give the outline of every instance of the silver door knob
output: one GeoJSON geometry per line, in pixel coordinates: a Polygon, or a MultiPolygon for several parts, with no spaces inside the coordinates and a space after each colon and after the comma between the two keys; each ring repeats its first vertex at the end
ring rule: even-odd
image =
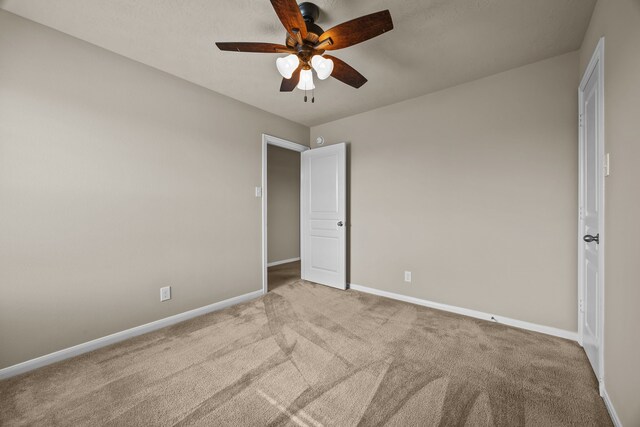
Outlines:
{"type": "Polygon", "coordinates": [[[341,227],[345,224],[341,221],[339,221],[337,224],[337,226],[341,227]]]}

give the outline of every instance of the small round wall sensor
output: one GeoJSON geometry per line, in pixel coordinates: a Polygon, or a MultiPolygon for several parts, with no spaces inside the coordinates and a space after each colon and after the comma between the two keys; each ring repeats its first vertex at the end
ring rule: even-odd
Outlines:
{"type": "Polygon", "coordinates": [[[316,144],[319,145],[323,145],[325,141],[323,137],[322,138],[321,136],[316,139],[316,144]]]}

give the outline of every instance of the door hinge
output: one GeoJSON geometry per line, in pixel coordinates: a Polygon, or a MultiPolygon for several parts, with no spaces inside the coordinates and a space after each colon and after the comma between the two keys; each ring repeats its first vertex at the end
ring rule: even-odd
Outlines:
{"type": "Polygon", "coordinates": [[[579,114],[579,126],[582,127],[583,127],[583,114],[579,114]]]}
{"type": "Polygon", "coordinates": [[[579,220],[582,220],[583,218],[583,207],[579,207],[579,220]]]}
{"type": "Polygon", "coordinates": [[[581,298],[579,301],[579,310],[580,312],[584,312],[584,306],[583,301],[581,298]]]}

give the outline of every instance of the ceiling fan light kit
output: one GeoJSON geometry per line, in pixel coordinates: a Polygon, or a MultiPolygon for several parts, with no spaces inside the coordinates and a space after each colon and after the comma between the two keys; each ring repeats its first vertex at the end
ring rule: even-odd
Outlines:
{"type": "Polygon", "coordinates": [[[311,70],[304,69],[300,72],[300,76],[299,81],[297,87],[298,89],[306,91],[315,89],[315,85],[313,83],[313,76],[311,70]]]}
{"type": "Polygon", "coordinates": [[[312,57],[311,63],[312,67],[316,72],[317,75],[320,80],[324,80],[328,78],[331,74],[333,70],[334,65],[331,59],[324,58],[320,55],[316,55],[312,57]]]}
{"type": "MultiPolygon", "coordinates": [[[[390,13],[386,10],[367,15],[345,22],[325,31],[314,22],[320,17],[320,11],[316,4],[305,2],[298,5],[295,0],[270,0],[275,11],[287,32],[285,45],[269,43],[243,42],[217,42],[219,50],[237,52],[270,53],[285,53],[289,55],[276,59],[276,68],[283,78],[280,88],[280,92],[291,92],[295,88],[306,91],[315,89],[312,70],[315,70],[317,76],[321,81],[331,76],[355,88],[359,88],[368,81],[365,77],[343,61],[330,55],[326,55],[325,51],[345,48],[373,38],[393,29],[393,25],[390,13]]],[[[307,101],[306,92],[303,100],[307,101]]]]}
{"type": "Polygon", "coordinates": [[[294,54],[287,55],[289,56],[276,59],[276,63],[277,69],[282,76],[286,79],[290,79],[293,73],[299,65],[299,60],[298,56],[294,54]]]}

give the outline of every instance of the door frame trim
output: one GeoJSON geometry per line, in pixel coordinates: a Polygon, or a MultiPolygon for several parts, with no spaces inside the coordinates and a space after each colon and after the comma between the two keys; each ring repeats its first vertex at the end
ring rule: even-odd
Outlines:
{"type": "Polygon", "coordinates": [[[601,317],[598,325],[600,338],[599,355],[599,376],[600,395],[604,390],[604,330],[605,268],[605,184],[604,180],[605,140],[604,128],[605,124],[604,97],[605,71],[604,66],[605,38],[601,37],[599,41],[581,80],[578,90],[579,118],[579,203],[578,210],[579,214],[578,221],[578,337],[580,345],[583,345],[584,330],[583,332],[584,313],[581,309],[584,295],[585,282],[584,273],[584,245],[582,241],[584,230],[584,221],[582,215],[584,203],[583,196],[584,184],[583,180],[584,164],[584,140],[582,120],[584,112],[584,91],[590,76],[597,68],[599,73],[598,88],[598,120],[597,147],[599,169],[597,178],[599,185],[599,208],[598,228],[599,236],[598,259],[598,273],[599,313],[601,317]]]}
{"type": "Polygon", "coordinates": [[[261,254],[262,260],[262,293],[266,294],[268,290],[268,252],[267,213],[267,156],[268,146],[271,145],[302,153],[301,152],[311,149],[306,146],[274,136],[262,133],[262,198],[261,206],[262,218],[261,222],[262,248],[261,254]]]}

